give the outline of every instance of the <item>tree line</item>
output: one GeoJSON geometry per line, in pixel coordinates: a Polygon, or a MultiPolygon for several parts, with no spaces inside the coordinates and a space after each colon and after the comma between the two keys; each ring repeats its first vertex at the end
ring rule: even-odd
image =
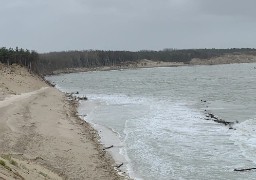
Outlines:
{"type": "Polygon", "coordinates": [[[36,64],[36,63],[39,59],[39,55],[37,52],[28,50],[29,49],[24,50],[26,49],[16,47],[15,49],[11,48],[7,49],[6,47],[2,47],[1,49],[0,47],[0,62],[8,65],[17,64],[27,67],[29,70],[33,70],[35,71],[37,67],[36,64]]]}
{"type": "Polygon", "coordinates": [[[16,47],[15,49],[2,47],[0,50],[0,62],[5,63],[9,65],[14,63],[22,65],[35,72],[42,75],[51,74],[56,70],[63,70],[69,68],[92,68],[106,66],[120,66],[130,64],[135,64],[144,59],[155,61],[172,62],[181,62],[189,64],[189,63],[193,58],[206,59],[221,56],[225,54],[233,54],[237,53],[239,54],[244,53],[248,54],[249,53],[256,54],[256,49],[247,48],[215,49],[187,49],[183,50],[173,49],[166,49],[159,51],[147,50],[135,51],[137,52],[129,51],[111,51],[95,50],[73,51],[52,52],[39,54],[34,51],[25,50],[21,48],[16,47]]]}
{"type": "Polygon", "coordinates": [[[204,59],[208,59],[213,57],[217,57],[225,54],[244,53],[256,53],[256,49],[244,48],[240,49],[236,48],[230,49],[188,49],[184,50],[170,49],[166,49],[159,51],[147,50],[143,50],[135,52],[129,51],[110,51],[94,50],[76,51],[72,51],[52,52],[48,53],[40,54],[38,63],[41,74],[49,74],[55,70],[59,70],[69,68],[81,68],[79,67],[88,68],[92,68],[104,66],[120,66],[126,64],[131,64],[136,63],[143,59],[155,61],[174,62],[181,62],[188,63],[194,58],[204,59]]]}

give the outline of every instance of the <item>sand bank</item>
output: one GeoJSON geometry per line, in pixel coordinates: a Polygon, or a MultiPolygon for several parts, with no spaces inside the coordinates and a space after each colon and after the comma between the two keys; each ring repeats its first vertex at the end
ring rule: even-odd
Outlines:
{"type": "Polygon", "coordinates": [[[27,70],[18,66],[13,66],[10,68],[0,64],[0,113],[1,117],[0,122],[0,179],[112,179],[122,179],[113,168],[114,162],[98,143],[97,134],[94,129],[86,123],[77,118],[76,113],[76,103],[72,101],[67,101],[65,95],[54,88],[50,87],[39,78],[27,72],[27,70]]]}
{"type": "Polygon", "coordinates": [[[225,64],[242,63],[255,63],[256,61],[256,55],[248,54],[226,54],[224,55],[219,57],[215,57],[208,59],[199,59],[195,58],[191,60],[190,65],[212,65],[225,64]]]}
{"type": "Polygon", "coordinates": [[[175,67],[182,66],[186,65],[182,62],[170,62],[154,61],[143,59],[145,60],[141,60],[138,62],[127,62],[120,65],[110,66],[103,66],[92,68],[70,68],[58,70],[55,71],[51,74],[55,75],[63,73],[74,73],[79,72],[98,71],[108,71],[113,70],[130,69],[145,68],[164,67],[175,67]]]}

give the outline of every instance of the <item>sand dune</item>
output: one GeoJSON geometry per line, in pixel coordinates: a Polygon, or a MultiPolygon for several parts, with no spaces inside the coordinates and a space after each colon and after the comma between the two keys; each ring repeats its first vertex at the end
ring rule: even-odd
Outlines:
{"type": "Polygon", "coordinates": [[[114,163],[110,157],[103,151],[101,146],[97,143],[97,133],[86,123],[82,121],[75,116],[76,110],[75,103],[71,101],[67,101],[65,95],[54,88],[50,87],[39,78],[27,72],[27,70],[18,66],[13,66],[8,68],[4,65],[0,65],[0,71],[1,75],[0,80],[0,109],[0,165],[0,179],[122,179],[113,168],[114,163]]]}

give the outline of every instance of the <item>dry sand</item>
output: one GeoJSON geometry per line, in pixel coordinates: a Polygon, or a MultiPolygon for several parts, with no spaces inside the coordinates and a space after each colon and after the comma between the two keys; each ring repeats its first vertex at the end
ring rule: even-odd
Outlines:
{"type": "Polygon", "coordinates": [[[227,54],[219,57],[215,57],[208,59],[199,59],[195,58],[191,60],[190,65],[213,65],[224,64],[241,63],[255,63],[256,61],[256,55],[244,54],[227,54]]]}
{"type": "Polygon", "coordinates": [[[0,63],[0,159],[0,179],[101,179],[125,179],[119,176],[113,167],[114,163],[107,153],[103,151],[97,140],[97,133],[86,123],[77,118],[76,114],[76,103],[72,101],[67,101],[65,95],[54,88],[49,86],[38,77],[27,72],[26,69],[14,65],[8,68],[0,63]]]}

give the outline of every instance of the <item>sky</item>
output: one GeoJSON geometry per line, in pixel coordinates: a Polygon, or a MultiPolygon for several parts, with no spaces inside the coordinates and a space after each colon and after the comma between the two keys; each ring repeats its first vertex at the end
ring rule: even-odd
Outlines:
{"type": "Polygon", "coordinates": [[[256,48],[256,1],[254,0],[0,0],[0,47],[20,47],[41,52],[76,50],[98,49],[105,50],[127,50],[131,51],[144,50],[161,50],[165,48],[187,49],[194,48],[256,48]]]}

